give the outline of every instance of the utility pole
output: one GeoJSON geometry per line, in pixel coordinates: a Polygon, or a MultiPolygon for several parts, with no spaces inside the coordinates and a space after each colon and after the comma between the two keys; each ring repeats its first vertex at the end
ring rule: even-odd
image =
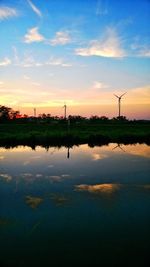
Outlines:
{"type": "Polygon", "coordinates": [[[34,108],[34,117],[36,117],[36,108],[34,108]]]}

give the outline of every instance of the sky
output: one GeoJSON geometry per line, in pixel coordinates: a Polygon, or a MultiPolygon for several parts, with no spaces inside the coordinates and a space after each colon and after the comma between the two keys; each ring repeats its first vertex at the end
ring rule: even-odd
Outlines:
{"type": "Polygon", "coordinates": [[[95,115],[113,117],[118,115],[118,100],[113,94],[120,95],[127,92],[122,98],[121,105],[121,115],[131,118],[140,119],[150,119],[150,27],[148,26],[150,22],[150,0],[127,0],[125,1],[113,0],[13,0],[0,0],[0,105],[5,105],[19,111],[24,114],[32,115],[35,107],[38,115],[43,112],[61,116],[64,114],[63,105],[67,104],[67,114],[87,116],[95,115]]]}

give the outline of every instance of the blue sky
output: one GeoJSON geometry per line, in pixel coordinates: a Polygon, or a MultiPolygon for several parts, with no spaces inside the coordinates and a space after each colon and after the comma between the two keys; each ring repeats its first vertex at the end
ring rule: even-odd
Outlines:
{"type": "Polygon", "coordinates": [[[0,32],[1,36],[0,49],[0,104],[6,105],[15,108],[19,108],[22,112],[31,113],[35,105],[39,112],[45,112],[59,115],[62,111],[60,107],[66,102],[69,108],[69,113],[73,114],[78,112],[82,115],[90,116],[94,113],[101,115],[115,116],[117,111],[116,100],[112,93],[120,94],[127,90],[127,93],[123,100],[124,107],[122,112],[128,117],[149,118],[150,90],[150,28],[148,27],[150,18],[150,0],[128,0],[124,1],[112,0],[78,0],[74,1],[66,0],[17,0],[0,0],[0,32]]]}

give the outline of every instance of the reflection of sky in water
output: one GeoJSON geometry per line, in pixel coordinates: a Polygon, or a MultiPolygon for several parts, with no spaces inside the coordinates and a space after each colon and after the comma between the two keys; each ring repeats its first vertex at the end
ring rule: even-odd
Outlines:
{"type": "Polygon", "coordinates": [[[146,145],[123,145],[120,147],[116,144],[111,144],[108,146],[97,147],[91,148],[86,145],[70,148],[70,159],[67,158],[68,149],[64,147],[59,149],[55,148],[50,148],[48,152],[43,148],[37,147],[35,151],[27,147],[20,147],[12,149],[0,149],[0,227],[1,243],[0,248],[2,253],[0,257],[0,263],[9,264],[12,266],[19,263],[22,266],[28,266],[34,262],[38,266],[46,265],[51,257],[52,264],[55,261],[65,262],[70,261],[70,266],[72,266],[72,260],[79,267],[79,259],[82,264],[92,263],[91,264],[100,263],[100,257],[103,264],[113,262],[117,259],[121,267],[121,258],[130,258],[131,262],[133,256],[133,262],[142,263],[147,256],[150,217],[149,213],[150,205],[150,180],[149,176],[150,166],[150,147],[146,145]]]}
{"type": "Polygon", "coordinates": [[[111,144],[108,146],[89,148],[86,144],[79,147],[70,148],[70,159],[67,158],[67,148],[64,147],[59,149],[55,148],[50,148],[48,152],[43,148],[39,147],[34,151],[27,147],[20,147],[8,150],[0,148],[0,155],[2,160],[0,162],[1,167],[0,172],[0,179],[7,182],[14,180],[20,181],[23,180],[29,183],[36,181],[45,179],[51,182],[71,182],[72,178],[77,183],[91,183],[91,178],[93,183],[134,183],[132,182],[140,183],[140,182],[144,183],[148,182],[147,172],[149,171],[150,146],[144,145],[129,145],[120,147],[115,144],[111,144]],[[142,182],[141,179],[141,174],[142,176],[142,182]]]}

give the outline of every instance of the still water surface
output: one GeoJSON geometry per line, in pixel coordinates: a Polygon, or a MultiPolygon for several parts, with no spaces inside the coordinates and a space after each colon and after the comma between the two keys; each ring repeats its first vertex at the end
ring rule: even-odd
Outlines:
{"type": "Polygon", "coordinates": [[[68,266],[149,266],[148,262],[149,258],[150,222],[150,147],[144,144],[116,146],[118,144],[111,144],[108,146],[104,146],[91,148],[86,145],[70,148],[49,148],[49,151],[39,146],[34,150],[28,147],[19,147],[11,149],[0,148],[0,266],[60,266],[64,264],[68,266]]]}

